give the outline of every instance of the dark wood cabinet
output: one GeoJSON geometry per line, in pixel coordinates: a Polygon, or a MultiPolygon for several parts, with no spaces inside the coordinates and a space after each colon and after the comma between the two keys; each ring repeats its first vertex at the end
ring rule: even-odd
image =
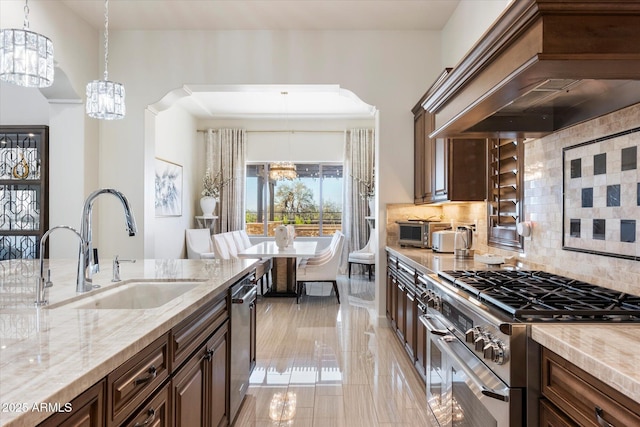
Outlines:
{"type": "Polygon", "coordinates": [[[71,401],[70,405],[62,407],[60,412],[56,413],[48,418],[39,425],[43,427],[101,427],[105,426],[105,393],[106,381],[102,380],[71,401]],[[69,408],[70,412],[64,412],[69,408]]]}
{"type": "Polygon", "coordinates": [[[417,283],[419,273],[392,255],[388,254],[387,283],[387,302],[386,306],[387,316],[396,335],[423,380],[426,370],[426,330],[419,320],[419,316],[425,313],[426,308],[420,301],[417,283]]]}
{"type": "Polygon", "coordinates": [[[487,140],[482,138],[458,138],[454,139],[444,138],[429,138],[428,133],[433,130],[433,116],[423,110],[417,111],[414,124],[414,203],[419,204],[449,201],[484,201],[486,197],[487,185],[487,140]]]}
{"type": "Polygon", "coordinates": [[[256,363],[257,345],[256,347],[257,339],[257,310],[256,301],[250,304],[250,365],[250,369],[251,373],[254,370],[256,363]]]}
{"type": "Polygon", "coordinates": [[[229,366],[229,352],[230,348],[228,323],[221,327],[208,342],[206,346],[208,357],[206,358],[205,373],[207,405],[204,406],[207,414],[208,424],[212,427],[225,426],[231,423],[229,409],[229,383],[230,379],[229,366]]]}
{"type": "Polygon", "coordinates": [[[120,425],[134,413],[138,411],[139,407],[160,387],[169,376],[168,334],[165,334],[112,372],[107,377],[107,426],[113,426],[120,425]]]}
{"type": "Polygon", "coordinates": [[[174,424],[177,427],[204,426],[224,426],[229,424],[228,407],[228,347],[229,331],[227,322],[221,326],[211,338],[189,358],[174,376],[172,381],[174,424]]]}
{"type": "Polygon", "coordinates": [[[140,427],[144,426],[163,427],[169,427],[173,426],[171,414],[172,403],[171,400],[171,391],[170,382],[167,382],[155,395],[155,397],[147,403],[141,406],[137,412],[133,416],[124,426],[127,427],[140,427]]]}
{"type": "Polygon", "coordinates": [[[573,426],[577,425],[597,427],[605,425],[622,426],[632,426],[640,425],[640,404],[549,350],[543,347],[541,362],[541,393],[547,400],[542,399],[540,405],[541,409],[540,426],[573,426]]]}

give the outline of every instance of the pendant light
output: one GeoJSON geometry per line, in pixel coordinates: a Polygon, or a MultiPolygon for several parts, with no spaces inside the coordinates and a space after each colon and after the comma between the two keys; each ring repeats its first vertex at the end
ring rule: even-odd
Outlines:
{"type": "Polygon", "coordinates": [[[122,119],[125,115],[126,111],[125,106],[125,90],[122,84],[108,80],[108,0],[105,0],[105,20],[104,43],[104,80],[95,80],[88,83],[86,87],[86,113],[92,118],[108,120],[122,119]]]}
{"type": "MultiPolygon", "coordinates": [[[[269,178],[274,181],[287,180],[293,180],[298,177],[295,163],[288,161],[282,161],[280,162],[272,162],[269,166],[269,178]]],[[[286,121],[285,127],[287,132],[287,139],[289,151],[291,150],[290,135],[292,131],[288,129],[289,125],[288,107],[287,98],[288,92],[282,90],[281,95],[283,96],[284,104],[284,109],[286,121]]]]}
{"type": "Polygon", "coordinates": [[[40,34],[30,31],[28,17],[29,11],[28,0],[25,0],[23,29],[6,29],[0,30],[0,80],[25,87],[48,87],[52,85],[54,79],[53,44],[50,39],[40,34]]]}

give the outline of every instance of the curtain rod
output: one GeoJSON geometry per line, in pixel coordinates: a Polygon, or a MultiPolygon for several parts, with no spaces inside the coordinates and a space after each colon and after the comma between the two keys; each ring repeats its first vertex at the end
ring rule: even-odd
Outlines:
{"type": "MultiPolygon", "coordinates": [[[[342,133],[347,132],[344,130],[247,130],[246,133],[342,133]]],[[[205,130],[199,129],[196,131],[199,132],[205,133],[209,130],[203,129],[205,130]]],[[[213,131],[216,132],[215,128],[213,131]]]]}

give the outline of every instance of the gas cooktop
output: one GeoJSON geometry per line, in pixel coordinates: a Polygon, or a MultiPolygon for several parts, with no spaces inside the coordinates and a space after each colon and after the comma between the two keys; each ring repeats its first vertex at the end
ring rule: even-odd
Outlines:
{"type": "Polygon", "coordinates": [[[541,271],[501,270],[449,270],[438,273],[442,278],[469,293],[479,300],[509,314],[515,319],[524,320],[599,320],[640,321],[640,297],[616,291],[570,278],[541,271]]]}

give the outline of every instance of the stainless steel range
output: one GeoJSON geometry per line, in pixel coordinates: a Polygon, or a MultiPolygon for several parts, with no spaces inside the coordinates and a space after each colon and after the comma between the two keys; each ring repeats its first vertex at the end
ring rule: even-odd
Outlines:
{"type": "Polygon", "coordinates": [[[530,325],[535,322],[640,322],[640,297],[629,295],[565,277],[538,271],[504,270],[478,270],[474,271],[443,271],[436,275],[427,275],[418,280],[425,313],[420,319],[427,329],[427,397],[430,408],[441,426],[538,426],[539,375],[539,347],[528,338],[530,325]]]}

